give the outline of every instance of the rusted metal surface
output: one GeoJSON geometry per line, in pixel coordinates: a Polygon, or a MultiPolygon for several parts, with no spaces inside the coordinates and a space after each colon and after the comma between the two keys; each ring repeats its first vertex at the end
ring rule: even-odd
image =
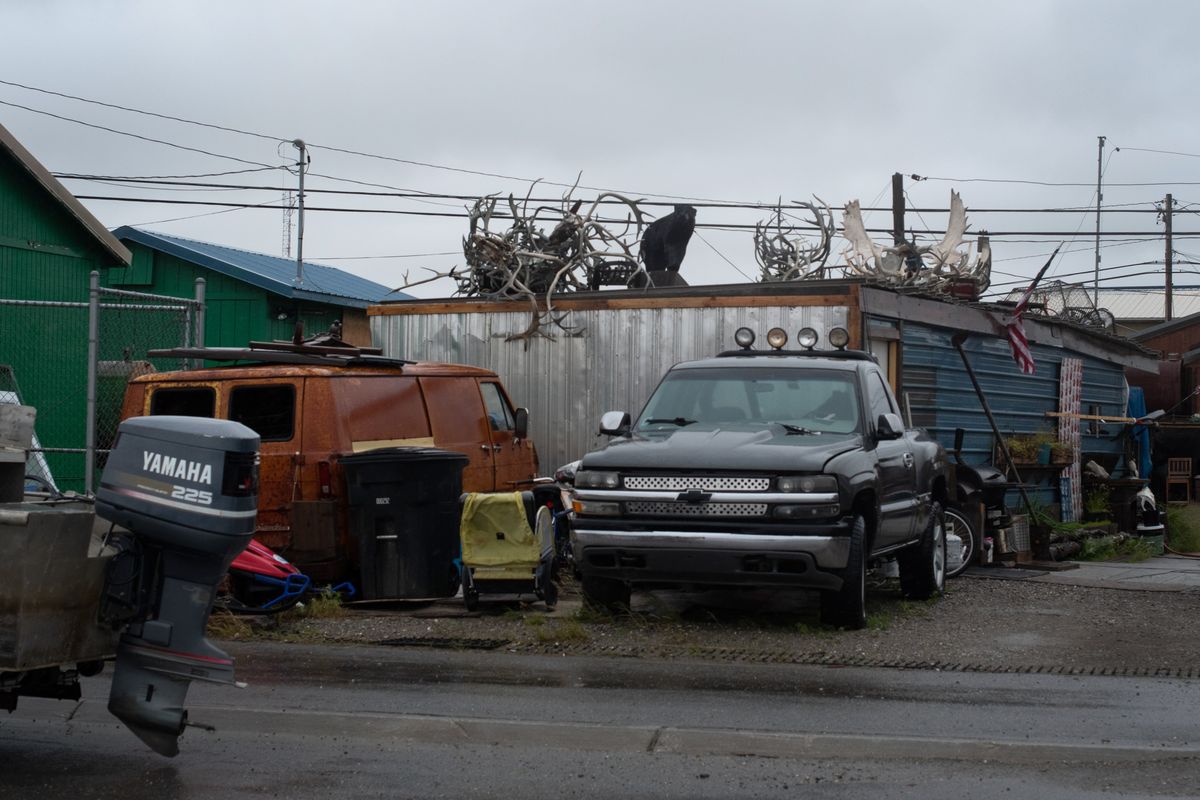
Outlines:
{"type": "Polygon", "coordinates": [[[93,538],[94,513],[90,504],[0,503],[0,670],[16,671],[100,659],[115,653],[115,638],[111,630],[97,623],[106,567],[112,555],[102,553],[93,538]]]}
{"type": "Polygon", "coordinates": [[[400,366],[351,366],[275,365],[225,366],[143,376],[132,381],[127,391],[124,417],[168,412],[155,405],[155,391],[196,389],[212,392],[211,414],[222,419],[238,413],[229,401],[234,390],[291,387],[294,405],[291,435],[264,435],[260,446],[259,507],[256,538],[320,580],[343,578],[345,565],[354,553],[340,457],[381,447],[433,446],[466,454],[470,462],[463,476],[463,491],[484,492],[512,489],[515,483],[528,483],[536,474],[536,455],[531,441],[513,437],[511,408],[497,420],[489,417],[483,393],[506,397],[493,371],[457,364],[417,363],[400,366]]]}

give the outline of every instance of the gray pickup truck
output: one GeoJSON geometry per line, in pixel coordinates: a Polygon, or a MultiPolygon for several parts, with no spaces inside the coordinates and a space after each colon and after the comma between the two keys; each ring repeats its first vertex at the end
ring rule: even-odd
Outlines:
{"type": "MultiPolygon", "coordinates": [[[[740,586],[787,587],[821,590],[823,623],[857,629],[866,624],[865,577],[871,562],[893,555],[898,560],[902,590],[908,597],[927,598],[944,590],[947,545],[942,511],[947,497],[946,458],[941,446],[921,430],[905,429],[894,395],[873,357],[857,350],[814,350],[815,331],[800,331],[801,350],[783,350],[786,334],[778,328],[768,332],[769,350],[753,350],[754,332],[742,327],[734,337],[741,347],[712,358],[677,364],[667,372],[635,423],[625,412],[608,412],[601,421],[601,433],[613,437],[607,448],[585,455],[574,477],[572,547],[586,602],[611,609],[627,606],[632,588],[740,586]]],[[[835,347],[844,347],[849,336],[835,328],[828,337],[835,347]]]]}

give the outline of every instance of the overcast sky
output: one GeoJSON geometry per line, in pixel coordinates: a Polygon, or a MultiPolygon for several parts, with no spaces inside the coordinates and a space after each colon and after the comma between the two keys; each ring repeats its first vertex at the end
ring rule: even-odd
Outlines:
{"type": "MultiPolygon", "coordinates": [[[[66,179],[75,194],[279,205],[297,151],[285,142],[300,137],[312,145],[308,188],[418,191],[439,194],[526,193],[531,179],[620,190],[642,199],[696,198],[753,203],[821,197],[839,210],[848,200],[888,207],[893,172],[932,177],[905,183],[912,207],[945,209],[952,187],[966,202],[972,230],[1079,232],[1079,237],[997,236],[993,285],[1025,282],[1061,238],[1070,243],[1053,274],[1092,281],[1095,212],[1000,214],[981,210],[1094,207],[1098,135],[1106,136],[1104,205],[1152,210],[1171,191],[1178,207],[1175,250],[1200,256],[1200,243],[1181,235],[1200,229],[1200,107],[1196,104],[1200,2],[747,2],[318,2],[42,0],[4,3],[5,45],[0,51],[0,81],[256,133],[252,136],[174,122],[0,83],[0,121],[53,172],[130,177],[257,171],[195,179],[275,188],[267,191],[136,186],[66,179]],[[211,153],[204,154],[57,119],[39,111],[211,153]],[[332,152],[333,147],[394,160],[332,152]]],[[[464,219],[399,214],[312,212],[306,215],[304,255],[394,287],[460,263],[464,219]]],[[[284,248],[283,211],[83,200],[106,226],[139,225],[161,232],[278,255],[284,248]]],[[[1104,213],[1103,229],[1144,235],[1104,239],[1102,268],[1109,284],[1162,284],[1162,265],[1122,266],[1163,258],[1162,228],[1153,214],[1104,213]]],[[[757,279],[751,233],[700,228],[682,272],[693,285],[757,279]]],[[[311,206],[461,214],[462,201],[313,194],[311,206]]],[[[767,215],[761,210],[700,208],[698,224],[752,224],[767,215]]],[[[907,224],[917,230],[945,228],[946,213],[908,214],[907,224]]],[[[444,280],[410,290],[418,296],[448,296],[454,285],[444,280]]],[[[890,212],[867,214],[868,227],[890,228],[890,212]]],[[[556,199],[565,189],[545,183],[534,194],[556,199]]],[[[1177,283],[1200,283],[1185,265],[1177,283]]]]}

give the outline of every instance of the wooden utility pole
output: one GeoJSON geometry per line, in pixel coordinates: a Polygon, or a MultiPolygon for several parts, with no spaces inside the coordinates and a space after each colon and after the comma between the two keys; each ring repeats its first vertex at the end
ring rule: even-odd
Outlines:
{"type": "Polygon", "coordinates": [[[905,202],[903,184],[903,175],[897,172],[892,175],[893,228],[894,244],[899,245],[904,239],[905,202]]]}
{"type": "Polygon", "coordinates": [[[1093,298],[1093,307],[1099,307],[1098,297],[1101,256],[1100,251],[1102,191],[1103,161],[1103,155],[1106,138],[1105,136],[1098,136],[1098,145],[1096,208],[1095,260],[1093,298]]]}
{"type": "Polygon", "coordinates": [[[1173,195],[1168,193],[1165,199],[1163,213],[1165,229],[1165,305],[1164,312],[1165,320],[1173,320],[1173,252],[1172,231],[1173,195]]]}

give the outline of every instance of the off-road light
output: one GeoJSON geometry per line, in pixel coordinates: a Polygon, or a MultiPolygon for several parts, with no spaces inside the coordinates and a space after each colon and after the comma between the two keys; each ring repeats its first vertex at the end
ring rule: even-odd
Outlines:
{"type": "Polygon", "coordinates": [[[797,341],[801,346],[807,349],[813,349],[817,343],[819,338],[817,332],[812,327],[805,327],[798,332],[797,341]]]}
{"type": "Polygon", "coordinates": [[[829,343],[834,347],[838,349],[843,349],[847,346],[849,339],[848,333],[844,328],[836,327],[829,331],[828,336],[829,343]]]}
{"type": "Polygon", "coordinates": [[[767,342],[773,349],[780,350],[787,342],[787,332],[781,328],[776,327],[769,330],[767,336],[767,342]]]}
{"type": "Polygon", "coordinates": [[[755,341],[755,334],[753,330],[747,327],[741,327],[736,330],[734,336],[736,344],[742,348],[747,350],[751,348],[755,341]]]}

